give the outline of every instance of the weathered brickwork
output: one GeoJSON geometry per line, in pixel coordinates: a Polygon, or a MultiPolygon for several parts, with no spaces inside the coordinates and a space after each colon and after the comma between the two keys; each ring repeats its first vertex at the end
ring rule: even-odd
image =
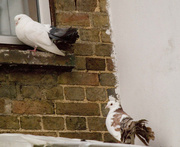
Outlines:
{"type": "Polygon", "coordinates": [[[112,44],[110,35],[105,32],[110,32],[109,29],[110,26],[108,13],[106,7],[107,3],[106,0],[54,0],[56,23],[56,27],[68,27],[72,26],[77,28],[80,36],[76,43],[72,48],[75,57],[75,67],[70,71],[56,71],[52,69],[42,70],[25,69],[17,70],[16,68],[12,68],[0,70],[0,133],[19,133],[49,136],[58,136],[65,137],[86,139],[106,141],[112,142],[113,140],[106,129],[105,120],[108,110],[104,109],[108,99],[109,89],[114,89],[116,84],[116,79],[114,75],[114,69],[112,53],[112,44]]]}

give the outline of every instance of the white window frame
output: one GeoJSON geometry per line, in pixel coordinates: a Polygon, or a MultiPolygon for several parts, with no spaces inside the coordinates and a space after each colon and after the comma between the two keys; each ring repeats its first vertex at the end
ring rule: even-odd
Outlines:
{"type": "MultiPolygon", "coordinates": [[[[50,8],[49,7],[49,0],[38,0],[39,10],[40,22],[46,24],[51,24],[50,8]]],[[[24,44],[15,36],[8,36],[0,35],[0,44],[12,44],[16,45],[17,44],[24,44]]]]}

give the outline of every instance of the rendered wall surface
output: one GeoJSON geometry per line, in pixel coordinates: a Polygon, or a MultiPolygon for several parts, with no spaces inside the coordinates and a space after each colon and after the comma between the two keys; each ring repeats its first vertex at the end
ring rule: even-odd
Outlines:
{"type": "Polygon", "coordinates": [[[136,119],[144,118],[148,120],[150,125],[154,130],[156,139],[150,145],[154,147],[177,147],[180,143],[180,129],[179,125],[180,121],[180,114],[179,116],[180,109],[179,105],[180,101],[180,30],[180,1],[176,0],[158,0],[154,1],[150,0],[110,0],[110,10],[113,35],[113,40],[115,47],[118,73],[117,74],[119,79],[121,103],[127,113],[136,119]]]}

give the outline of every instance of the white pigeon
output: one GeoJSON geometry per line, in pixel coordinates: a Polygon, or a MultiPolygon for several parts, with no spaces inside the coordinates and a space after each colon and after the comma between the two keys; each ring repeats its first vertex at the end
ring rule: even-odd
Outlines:
{"type": "Polygon", "coordinates": [[[15,30],[16,34],[19,40],[28,45],[34,48],[33,52],[34,51],[39,47],[42,49],[47,51],[58,55],[65,56],[65,54],[60,50],[58,48],[55,44],[55,43],[53,42],[58,41],[71,44],[75,43],[75,42],[79,36],[78,37],[77,29],[73,28],[58,28],[50,26],[51,25],[43,24],[39,23],[33,20],[28,16],[24,14],[20,14],[16,16],[15,15],[14,21],[15,19],[15,25],[16,23],[15,30]]]}
{"type": "Polygon", "coordinates": [[[121,106],[118,101],[116,101],[110,100],[105,107],[110,109],[108,114],[106,118],[106,125],[107,129],[111,135],[121,143],[134,144],[134,141],[135,135],[146,145],[148,145],[150,140],[150,139],[154,140],[154,133],[150,127],[146,127],[145,124],[148,121],[144,119],[142,119],[138,121],[134,121],[128,114],[124,112],[121,106]]]}

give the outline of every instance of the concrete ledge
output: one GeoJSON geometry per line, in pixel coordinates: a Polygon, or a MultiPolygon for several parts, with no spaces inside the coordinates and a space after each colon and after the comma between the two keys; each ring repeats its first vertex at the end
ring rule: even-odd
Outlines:
{"type": "Polygon", "coordinates": [[[60,56],[46,52],[36,51],[36,52],[21,50],[15,50],[5,49],[1,49],[0,52],[0,65],[19,66],[23,66],[21,65],[27,66],[38,67],[44,67],[46,66],[50,68],[51,66],[57,68],[59,68],[64,69],[62,68],[68,69],[72,69],[75,65],[75,59],[73,55],[61,56],[60,56]]]}
{"type": "Polygon", "coordinates": [[[79,139],[73,139],[60,137],[56,137],[38,136],[33,135],[17,134],[0,134],[0,146],[5,147],[141,147],[143,146],[135,145],[131,145],[116,143],[106,143],[98,141],[88,140],[82,141],[79,139]]]}

